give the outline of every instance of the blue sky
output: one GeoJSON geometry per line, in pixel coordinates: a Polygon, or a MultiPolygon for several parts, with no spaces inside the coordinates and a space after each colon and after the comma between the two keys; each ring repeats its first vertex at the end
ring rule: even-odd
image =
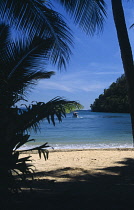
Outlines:
{"type": "MultiPolygon", "coordinates": [[[[63,97],[69,100],[75,100],[81,103],[84,107],[84,109],[90,109],[90,104],[92,104],[97,97],[102,93],[104,89],[110,87],[108,86],[123,74],[123,70],[117,38],[112,16],[110,1],[106,1],[108,2],[108,8],[107,12],[108,16],[104,25],[104,30],[102,34],[96,35],[92,37],[88,36],[77,27],[74,25],[72,20],[68,19],[65,13],[62,9],[58,7],[59,11],[67,18],[67,22],[73,32],[74,40],[74,48],[71,49],[73,54],[71,57],[70,62],[67,66],[67,70],[58,71],[56,67],[52,66],[48,66],[47,71],[51,70],[56,72],[56,75],[51,77],[51,79],[40,81],[38,84],[28,96],[29,102],[33,101],[42,101],[46,102],[57,96],[63,97]]],[[[133,2],[129,3],[126,1],[124,1],[125,14],[128,28],[129,28],[132,23],[134,23],[134,12],[132,8],[133,2]]],[[[134,46],[134,29],[128,29],[132,46],[134,46]]]]}

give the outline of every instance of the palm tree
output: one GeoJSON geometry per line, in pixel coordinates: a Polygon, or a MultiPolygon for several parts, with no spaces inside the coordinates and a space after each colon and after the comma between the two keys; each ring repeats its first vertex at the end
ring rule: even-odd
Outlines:
{"type": "MultiPolygon", "coordinates": [[[[7,197],[8,189],[18,190],[17,182],[14,179],[13,173],[17,173],[24,181],[26,178],[26,174],[31,173],[31,165],[28,165],[29,157],[21,158],[20,160],[18,150],[21,146],[29,141],[31,141],[27,132],[33,128],[35,132],[38,130],[40,121],[46,118],[50,124],[50,120],[55,125],[55,115],[60,122],[64,116],[65,117],[66,112],[81,107],[80,104],[74,101],[68,101],[62,98],[58,97],[52,100],[47,103],[39,102],[30,105],[24,110],[17,107],[16,103],[20,101],[25,101],[27,93],[37,82],[39,80],[49,78],[55,73],[53,72],[48,72],[44,69],[49,60],[53,65],[57,64],[58,68],[65,67],[71,53],[70,46],[72,43],[72,36],[69,29],[59,14],[42,4],[42,1],[29,1],[25,5],[26,1],[19,2],[2,0],[0,3],[1,8],[0,13],[0,37],[1,42],[0,47],[0,98],[1,96],[0,105],[0,159],[1,163],[0,170],[0,194],[3,195],[3,200],[7,197]],[[14,31],[17,32],[18,40],[14,42],[11,35],[14,31]],[[27,17],[27,12],[30,17],[27,17]],[[24,35],[22,37],[22,30],[24,35]]],[[[44,150],[47,146],[46,142],[45,144],[33,149],[37,149],[41,157],[41,151],[46,159],[48,156],[48,152],[44,150]]]]}
{"type": "Polygon", "coordinates": [[[19,1],[11,0],[3,0],[1,1],[0,2],[0,22],[3,23],[3,22],[10,26],[14,32],[15,33],[17,33],[17,37],[21,39],[25,43],[29,43],[37,36],[43,39],[49,38],[53,39],[53,44],[52,48],[51,53],[49,56],[52,64],[58,64],[58,68],[66,67],[66,63],[70,60],[69,59],[71,53],[70,46],[72,46],[72,35],[70,30],[68,27],[60,14],[53,10],[51,8],[49,5],[43,4],[41,0],[23,0],[19,1]]]}
{"type": "MultiPolygon", "coordinates": [[[[60,29],[59,25],[55,25],[55,21],[52,24],[51,17],[54,18],[57,14],[52,8],[51,1],[53,4],[52,0],[47,1],[37,0],[23,0],[19,1],[13,0],[1,0],[0,5],[1,10],[0,13],[0,17],[12,25],[16,25],[19,30],[27,31],[33,38],[36,34],[49,37],[50,33],[52,35],[55,41],[55,50],[60,49],[60,53],[62,54],[63,50],[61,50],[59,43],[61,43],[58,37],[56,31],[58,27],[60,29]],[[17,19],[14,24],[14,18],[17,19]]],[[[69,13],[73,19],[75,24],[79,25],[86,33],[93,35],[98,29],[98,31],[102,30],[105,18],[106,18],[106,4],[104,0],[60,0],[55,1],[61,4],[65,9],[69,13]]],[[[133,137],[133,143],[134,141],[134,93],[134,89],[133,80],[134,76],[133,63],[133,57],[126,26],[122,4],[122,0],[111,0],[113,15],[119,43],[123,65],[128,87],[129,98],[133,137]]],[[[60,63],[59,68],[64,62],[64,56],[63,56],[60,63]]],[[[53,63],[57,62],[56,55],[53,63]]],[[[63,24],[65,29],[67,29],[67,26],[63,24]]],[[[70,38],[65,36],[64,36],[64,38],[70,38]]],[[[68,39],[68,44],[69,43],[70,39],[68,39]]],[[[69,58],[69,53],[67,57],[69,58]]]]}
{"type": "MultiPolygon", "coordinates": [[[[0,19],[20,31],[23,31],[28,42],[32,41],[36,35],[43,39],[49,38],[53,40],[52,50],[50,54],[51,62],[55,65],[58,61],[58,67],[60,68],[66,64],[69,59],[70,51],[69,47],[72,42],[70,42],[71,32],[70,34],[66,33],[69,29],[59,14],[52,9],[52,5],[47,3],[48,1],[36,0],[23,0],[19,1],[13,0],[0,0],[0,19]],[[59,22],[55,21],[58,16],[59,22]]],[[[64,6],[67,12],[73,17],[75,24],[77,24],[88,34],[94,34],[94,32],[98,30],[102,30],[104,21],[106,16],[106,5],[104,0],[57,0],[57,2],[64,6]]],[[[128,35],[125,22],[123,9],[121,0],[111,0],[113,11],[114,19],[121,51],[122,58],[123,64],[128,86],[130,105],[133,133],[133,139],[134,137],[134,101],[133,96],[134,88],[132,83],[133,79],[133,57],[131,51],[131,47],[129,43],[128,35]]],[[[51,3],[53,1],[49,1],[51,3]]]]}
{"type": "MultiPolygon", "coordinates": [[[[24,101],[25,102],[28,91],[35,85],[36,85],[38,80],[43,79],[47,79],[51,77],[55,72],[44,70],[47,63],[49,57],[53,50],[53,38],[42,39],[39,37],[34,37],[34,39],[26,45],[21,41],[17,42],[10,41],[10,28],[4,24],[0,24],[0,38],[1,42],[0,59],[0,163],[0,194],[6,197],[8,192],[8,188],[13,190],[17,190],[18,186],[13,173],[18,174],[22,180],[26,180],[26,174],[29,174],[31,171],[31,165],[27,164],[27,161],[29,161],[29,157],[19,158],[19,154],[18,149],[24,144],[30,141],[30,136],[28,132],[32,129],[36,132],[38,130],[40,122],[44,119],[47,119],[49,123],[52,122],[55,126],[55,115],[60,122],[65,115],[67,110],[71,110],[75,108],[79,108],[80,104],[74,101],[68,101],[62,98],[56,97],[58,98],[53,99],[47,103],[41,102],[37,102],[32,104],[28,106],[24,109],[17,107],[16,103],[20,101],[24,101]]],[[[48,152],[44,149],[48,146],[46,143],[38,147],[32,149],[36,149],[39,151],[39,155],[41,155],[41,151],[46,159],[48,156],[48,152]]]]}

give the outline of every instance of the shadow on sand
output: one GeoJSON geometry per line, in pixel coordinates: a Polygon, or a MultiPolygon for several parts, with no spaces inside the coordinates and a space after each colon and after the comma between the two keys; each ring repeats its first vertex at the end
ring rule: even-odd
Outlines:
{"type": "Polygon", "coordinates": [[[26,191],[18,197],[16,198],[14,202],[10,203],[10,209],[14,208],[15,209],[31,209],[35,210],[40,208],[44,210],[90,210],[88,209],[95,210],[99,209],[104,210],[115,210],[126,209],[124,210],[134,209],[134,159],[124,159],[123,161],[119,162],[120,166],[110,167],[101,169],[101,172],[91,174],[90,171],[80,168],[76,175],[75,172],[76,169],[72,168],[63,168],[56,170],[47,172],[43,171],[35,174],[36,179],[32,182],[33,190],[32,192],[26,191]],[[62,182],[57,182],[55,181],[57,177],[64,178],[68,178],[70,181],[62,182]],[[47,179],[50,175],[54,179],[52,180],[47,179]],[[40,181],[39,177],[42,178],[40,181]]]}

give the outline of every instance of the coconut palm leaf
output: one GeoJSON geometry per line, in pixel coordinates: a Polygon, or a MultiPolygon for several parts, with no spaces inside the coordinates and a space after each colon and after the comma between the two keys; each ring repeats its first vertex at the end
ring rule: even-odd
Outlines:
{"type": "MultiPolygon", "coordinates": [[[[41,154],[43,154],[45,160],[49,159],[48,158],[49,152],[47,149],[44,149],[50,147],[46,141],[46,143],[40,146],[35,147],[30,149],[24,150],[19,150],[19,153],[24,152],[31,151],[35,151],[33,150],[37,151],[38,151],[38,153],[41,160],[41,154]]],[[[20,162],[23,160],[19,159],[20,162]]]]}
{"type": "Polygon", "coordinates": [[[18,133],[20,134],[16,134],[13,142],[11,143],[14,143],[10,146],[13,148],[11,149],[15,151],[16,150],[27,143],[31,141],[35,141],[35,139],[29,139],[30,135],[26,134],[21,133],[23,134],[18,133]]]}
{"type": "Polygon", "coordinates": [[[50,50],[51,50],[51,39],[44,40],[37,38],[35,38],[31,44],[27,47],[24,47],[19,43],[8,44],[7,48],[1,52],[0,53],[1,58],[0,62],[1,66],[0,71],[0,76],[1,80],[0,85],[0,94],[3,99],[3,103],[7,102],[7,99],[5,102],[4,98],[8,98],[8,102],[10,102],[9,106],[10,106],[14,105],[17,101],[22,99],[22,95],[25,95],[28,88],[36,84],[37,80],[42,79],[50,78],[54,73],[55,72],[48,72],[43,70],[44,68],[43,64],[46,64],[50,50]]]}
{"type": "Polygon", "coordinates": [[[43,119],[47,119],[49,123],[52,122],[55,126],[55,116],[61,123],[62,119],[62,118],[66,117],[66,110],[70,110],[71,111],[75,109],[79,109],[83,107],[77,102],[75,101],[69,101],[60,97],[57,97],[46,103],[42,102],[40,102],[30,105],[27,109],[22,111],[20,115],[18,115],[18,122],[20,123],[17,123],[17,132],[18,132],[31,129],[32,128],[36,133],[39,128],[39,124],[43,119]],[[19,120],[20,117],[21,120],[19,120]]]}
{"type": "Polygon", "coordinates": [[[4,46],[4,49],[6,44],[7,46],[8,41],[9,43],[10,37],[10,31],[8,26],[3,23],[1,24],[0,25],[0,50],[2,51],[4,46]]]}
{"type": "Polygon", "coordinates": [[[50,56],[52,64],[54,64],[58,63],[58,68],[65,67],[66,67],[66,63],[67,61],[68,63],[70,54],[71,54],[70,45],[72,45],[72,35],[69,28],[68,27],[64,21],[62,16],[58,13],[53,10],[41,1],[39,0],[23,0],[19,1],[13,0],[1,0],[0,3],[0,20],[1,20],[18,30],[19,29],[22,36],[23,37],[21,31],[23,31],[24,37],[23,41],[26,42],[26,40],[30,42],[32,41],[35,36],[38,36],[44,39],[51,38],[49,37],[53,38],[53,48],[52,52],[50,56]]]}
{"type": "Polygon", "coordinates": [[[105,0],[55,0],[62,5],[71,16],[74,20],[74,23],[80,26],[87,34],[91,34],[91,36],[94,32],[102,30],[105,17],[106,17],[106,3],[103,1],[105,0]]]}
{"type": "MultiPolygon", "coordinates": [[[[34,141],[34,139],[29,139],[30,135],[29,135],[24,132],[34,130],[36,133],[40,128],[40,122],[45,119],[50,123],[51,121],[55,126],[55,119],[58,119],[60,123],[65,116],[66,118],[66,110],[70,110],[82,108],[82,106],[78,103],[74,101],[68,101],[62,98],[58,97],[46,103],[42,102],[40,102],[36,103],[29,106],[26,109],[14,108],[7,110],[1,114],[1,119],[3,119],[0,124],[1,125],[6,128],[6,139],[7,137],[9,143],[8,148],[9,150],[13,151],[20,148],[23,145],[29,142],[30,141],[34,141]],[[4,118],[6,114],[7,118],[4,118]]],[[[35,148],[40,152],[42,152],[42,146],[38,148],[35,148]]]]}
{"type": "MultiPolygon", "coordinates": [[[[0,187],[0,192],[6,192],[7,186],[14,189],[15,185],[14,178],[12,171],[21,172],[20,176],[24,181],[27,174],[31,174],[31,165],[27,164],[29,157],[23,158],[19,158],[19,154],[16,150],[26,143],[32,140],[26,132],[32,129],[36,132],[39,128],[40,123],[44,118],[55,125],[55,118],[56,116],[60,122],[64,116],[65,118],[66,109],[79,108],[79,103],[72,101],[68,101],[60,98],[56,98],[47,103],[39,102],[28,106],[26,110],[19,109],[17,106],[15,107],[17,101],[25,99],[25,96],[30,87],[36,84],[37,80],[48,78],[55,73],[53,72],[48,72],[44,70],[44,65],[50,61],[54,64],[58,63],[58,67],[65,66],[67,61],[69,60],[71,39],[71,33],[59,14],[48,8],[39,0],[25,0],[20,1],[8,0],[1,0],[0,3],[1,8],[0,13],[0,20],[4,21],[9,24],[11,28],[16,27],[20,34],[23,30],[26,40],[22,39],[17,42],[10,41],[8,38],[10,34],[7,26],[3,31],[3,26],[0,27],[0,36],[3,40],[3,44],[0,53],[0,120],[0,140],[1,145],[0,150],[1,172],[1,177],[4,181],[4,185],[1,181],[1,186],[6,186],[5,188],[0,187]],[[8,175],[9,179],[3,178],[8,175]],[[5,34],[5,39],[3,38],[3,34],[5,34]],[[11,183],[11,185],[7,184],[11,183]]],[[[37,148],[40,157],[41,157],[42,152],[46,160],[48,157],[48,151],[43,149],[48,146],[45,144],[37,148]]]]}

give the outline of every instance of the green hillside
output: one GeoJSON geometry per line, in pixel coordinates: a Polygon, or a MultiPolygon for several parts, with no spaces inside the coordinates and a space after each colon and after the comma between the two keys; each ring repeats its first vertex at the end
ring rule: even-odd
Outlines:
{"type": "Polygon", "coordinates": [[[122,113],[129,113],[129,106],[128,99],[127,86],[126,79],[124,75],[123,75],[117,79],[117,81],[112,83],[108,89],[104,89],[104,93],[100,95],[99,96],[97,99],[95,99],[94,103],[90,105],[92,111],[95,112],[105,112],[122,113]]]}

